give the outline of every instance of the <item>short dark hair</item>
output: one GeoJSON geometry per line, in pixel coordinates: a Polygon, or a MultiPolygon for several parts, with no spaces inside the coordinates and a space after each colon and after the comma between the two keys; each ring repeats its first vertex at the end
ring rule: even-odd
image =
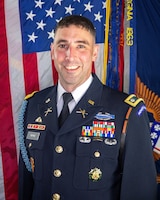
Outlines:
{"type": "Polygon", "coordinates": [[[69,15],[71,16],[67,16],[63,18],[63,19],[59,21],[54,31],[55,31],[56,34],[56,32],[59,28],[68,27],[71,25],[73,25],[81,27],[85,29],[90,32],[93,36],[95,39],[96,33],[96,32],[92,22],[87,18],[83,16],[75,15],[69,15]]]}

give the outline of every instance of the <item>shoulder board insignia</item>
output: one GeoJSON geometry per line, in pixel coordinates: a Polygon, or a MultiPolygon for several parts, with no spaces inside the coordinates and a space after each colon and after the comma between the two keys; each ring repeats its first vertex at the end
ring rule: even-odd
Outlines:
{"type": "Polygon", "coordinates": [[[135,97],[137,96],[133,94],[129,95],[124,101],[126,103],[132,106],[132,107],[136,107],[137,106],[139,102],[144,101],[142,98],[135,97]]]}
{"type": "Polygon", "coordinates": [[[26,95],[27,96],[23,99],[26,100],[32,97],[32,95],[33,97],[35,93],[39,91],[35,91],[30,94],[26,95]]]}

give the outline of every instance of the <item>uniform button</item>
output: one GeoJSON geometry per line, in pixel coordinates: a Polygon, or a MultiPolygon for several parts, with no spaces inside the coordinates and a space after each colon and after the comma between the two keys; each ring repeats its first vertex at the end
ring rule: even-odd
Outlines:
{"type": "Polygon", "coordinates": [[[61,146],[56,146],[56,148],[55,149],[57,153],[62,153],[63,151],[63,147],[61,146]]]}
{"type": "Polygon", "coordinates": [[[98,158],[99,156],[100,158],[100,152],[96,151],[94,154],[94,156],[98,158]]]}
{"type": "Polygon", "coordinates": [[[61,175],[61,171],[58,169],[56,169],[56,171],[55,169],[53,173],[55,177],[60,177],[61,175]]]}
{"type": "Polygon", "coordinates": [[[52,199],[53,200],[60,200],[60,195],[58,193],[54,193],[56,194],[53,194],[52,199]]]}

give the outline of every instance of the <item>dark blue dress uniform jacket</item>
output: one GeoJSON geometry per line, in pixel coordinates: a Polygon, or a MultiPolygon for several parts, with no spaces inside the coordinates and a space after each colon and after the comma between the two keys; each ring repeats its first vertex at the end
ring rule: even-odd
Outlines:
{"type": "Polygon", "coordinates": [[[122,159],[120,157],[120,141],[125,117],[130,105],[124,102],[128,95],[117,92],[101,84],[98,78],[94,75],[93,82],[83,97],[63,125],[59,130],[57,116],[56,99],[57,87],[54,86],[36,93],[28,101],[27,107],[24,117],[24,132],[21,137],[24,138],[25,148],[22,141],[21,147],[27,149],[27,155],[20,155],[19,170],[19,199],[22,200],[77,200],[156,200],[156,173],[152,153],[151,144],[147,114],[144,108],[143,102],[138,103],[138,105],[132,108],[127,124],[124,154],[123,173],[121,170],[122,159]],[[107,121],[112,121],[115,125],[114,142],[110,144],[105,142],[106,138],[88,137],[82,138],[82,126],[92,126],[94,121],[101,121],[95,117],[99,113],[108,113],[116,117],[107,121]],[[98,180],[88,177],[92,169],[99,169],[100,175],[98,180]],[[27,171],[25,163],[28,158],[31,162],[32,172],[27,171]],[[41,131],[40,125],[44,125],[41,131]],[[83,115],[80,110],[84,111],[83,115]]]}

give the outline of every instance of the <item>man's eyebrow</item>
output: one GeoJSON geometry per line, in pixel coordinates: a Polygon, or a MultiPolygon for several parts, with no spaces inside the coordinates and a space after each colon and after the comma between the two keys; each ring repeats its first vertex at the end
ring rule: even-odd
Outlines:
{"type": "Polygon", "coordinates": [[[68,40],[60,39],[56,42],[57,44],[62,43],[67,43],[67,41],[68,40]]]}
{"type": "MultiPolygon", "coordinates": [[[[90,43],[86,40],[78,40],[76,41],[75,42],[75,43],[86,44],[88,45],[90,43]]],[[[69,43],[67,40],[63,39],[59,39],[56,43],[56,44],[65,43],[69,43]]]]}
{"type": "Polygon", "coordinates": [[[89,42],[86,40],[78,40],[74,43],[78,43],[87,44],[88,46],[89,42]]]}

